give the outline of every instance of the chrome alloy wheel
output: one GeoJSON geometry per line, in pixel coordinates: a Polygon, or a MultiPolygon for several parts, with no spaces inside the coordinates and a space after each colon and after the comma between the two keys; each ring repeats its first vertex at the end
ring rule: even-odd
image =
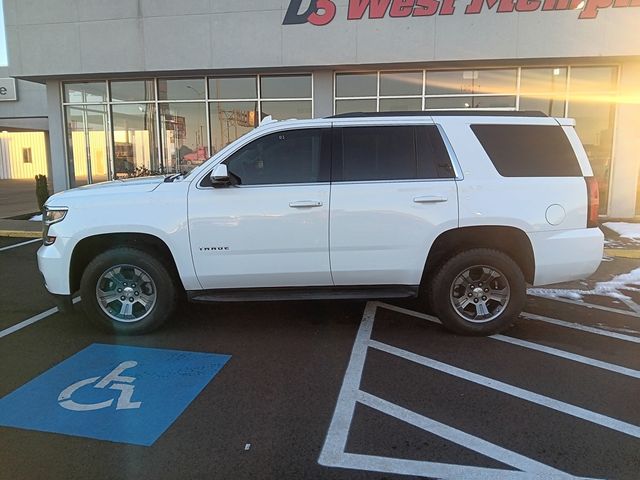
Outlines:
{"type": "Polygon", "coordinates": [[[498,269],[484,265],[478,265],[466,269],[457,276],[453,282],[450,291],[450,301],[456,313],[466,321],[474,323],[485,323],[495,319],[502,313],[507,306],[510,299],[510,287],[507,279],[498,269]]]}
{"type": "Polygon", "coordinates": [[[155,283],[149,274],[140,268],[132,265],[118,265],[109,268],[99,278],[96,285],[96,298],[101,309],[111,319],[120,322],[128,323],[140,321],[149,314],[157,302],[157,291],[155,283]]]}

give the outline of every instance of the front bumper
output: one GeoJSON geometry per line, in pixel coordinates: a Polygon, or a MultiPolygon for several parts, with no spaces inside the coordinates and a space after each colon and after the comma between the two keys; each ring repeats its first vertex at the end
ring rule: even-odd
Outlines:
{"type": "Polygon", "coordinates": [[[41,246],[37,253],[37,260],[39,270],[44,279],[45,286],[51,294],[67,296],[71,295],[69,280],[70,264],[70,256],[69,239],[58,237],[53,245],[45,246],[41,246]]]}

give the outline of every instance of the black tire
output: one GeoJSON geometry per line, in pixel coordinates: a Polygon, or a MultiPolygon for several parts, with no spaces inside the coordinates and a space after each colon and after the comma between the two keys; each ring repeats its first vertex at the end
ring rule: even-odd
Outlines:
{"type": "MultiPolygon", "coordinates": [[[[454,333],[477,336],[494,334],[503,331],[514,321],[523,309],[526,299],[526,283],[522,272],[516,263],[508,256],[500,251],[483,248],[478,248],[459,253],[444,263],[430,283],[429,294],[429,303],[445,327],[454,333]],[[454,283],[464,271],[478,266],[487,267],[497,270],[502,275],[499,281],[508,283],[509,297],[505,306],[500,307],[492,303],[497,314],[495,318],[475,322],[464,317],[454,307],[452,298],[455,288],[454,283]]],[[[478,285],[472,285],[477,289],[478,285]]],[[[471,270],[481,272],[480,270],[471,270]]]]}
{"type": "Polygon", "coordinates": [[[140,249],[129,247],[118,247],[104,252],[95,257],[84,270],[81,280],[80,289],[83,309],[87,317],[98,326],[111,332],[122,335],[135,335],[148,333],[159,328],[174,312],[177,302],[178,291],[174,277],[168,267],[148,253],[140,249]],[[103,274],[111,268],[121,265],[131,266],[141,270],[150,277],[154,285],[155,301],[145,314],[138,320],[120,321],[109,316],[103,309],[97,297],[97,285],[103,274]]]}

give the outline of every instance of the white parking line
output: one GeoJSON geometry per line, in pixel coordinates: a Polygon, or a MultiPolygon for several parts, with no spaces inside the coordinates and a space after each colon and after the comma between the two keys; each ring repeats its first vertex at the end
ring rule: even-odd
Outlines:
{"type": "Polygon", "coordinates": [[[16,244],[11,245],[0,248],[0,251],[3,251],[15,248],[33,243],[38,242],[42,242],[41,238],[31,240],[27,241],[16,244]]]}
{"type": "MultiPolygon", "coordinates": [[[[539,344],[504,335],[495,335],[488,337],[496,340],[516,345],[573,361],[616,373],[634,378],[640,379],[640,371],[576,354],[570,352],[539,344]]],[[[381,302],[377,305],[383,308],[419,318],[434,323],[441,324],[440,320],[436,317],[381,302]]]]}
{"type": "MultiPolygon", "coordinates": [[[[527,293],[528,295],[533,297],[540,298],[552,301],[556,301],[579,306],[586,308],[599,310],[640,318],[640,312],[634,311],[629,311],[616,308],[598,305],[566,298],[556,297],[552,298],[541,295],[531,293],[527,293]]],[[[630,308],[635,308],[629,303],[630,308]]]]}
{"type": "Polygon", "coordinates": [[[380,348],[381,344],[370,339],[377,308],[384,305],[377,302],[368,302],[356,337],[350,359],[336,404],[335,410],[318,462],[325,466],[417,476],[455,479],[464,478],[483,480],[576,478],[570,475],[474,436],[448,426],[359,390],[368,348],[380,348]],[[358,402],[465,447],[506,464],[526,471],[460,465],[349,453],[345,451],[348,437],[356,406],[358,402]]]}
{"type": "Polygon", "coordinates": [[[479,438],[404,408],[365,392],[359,391],[358,401],[363,404],[388,415],[408,423],[442,438],[511,466],[527,472],[540,475],[555,474],[567,474],[563,472],[479,438]]]}
{"type": "Polygon", "coordinates": [[[369,346],[376,349],[442,372],[521,399],[555,410],[636,438],[640,438],[640,426],[633,425],[574,405],[547,397],[515,386],[456,367],[430,358],[370,339],[369,346]]]}
{"type": "MultiPolygon", "coordinates": [[[[5,337],[35,323],[59,312],[59,308],[54,307],[30,318],[21,322],[1,331],[0,332],[0,338],[5,337]]],[[[72,300],[74,304],[78,303],[81,299],[80,297],[76,297],[72,300]]]]}
{"type": "Polygon", "coordinates": [[[634,343],[640,343],[640,337],[622,334],[576,323],[573,323],[549,317],[523,312],[521,316],[530,320],[540,321],[564,327],[613,338],[634,343]]]}
{"type": "Polygon", "coordinates": [[[634,378],[640,379],[640,371],[583,356],[562,350],[504,335],[494,335],[489,338],[491,338],[507,343],[538,351],[598,368],[616,373],[634,378]]]}

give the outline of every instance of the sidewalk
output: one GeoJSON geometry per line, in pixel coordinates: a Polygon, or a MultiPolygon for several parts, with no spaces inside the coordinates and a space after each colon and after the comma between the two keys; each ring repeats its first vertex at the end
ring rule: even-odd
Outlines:
{"type": "Polygon", "coordinates": [[[42,222],[23,220],[0,219],[0,237],[9,237],[32,238],[38,238],[42,236],[42,222]]]}

